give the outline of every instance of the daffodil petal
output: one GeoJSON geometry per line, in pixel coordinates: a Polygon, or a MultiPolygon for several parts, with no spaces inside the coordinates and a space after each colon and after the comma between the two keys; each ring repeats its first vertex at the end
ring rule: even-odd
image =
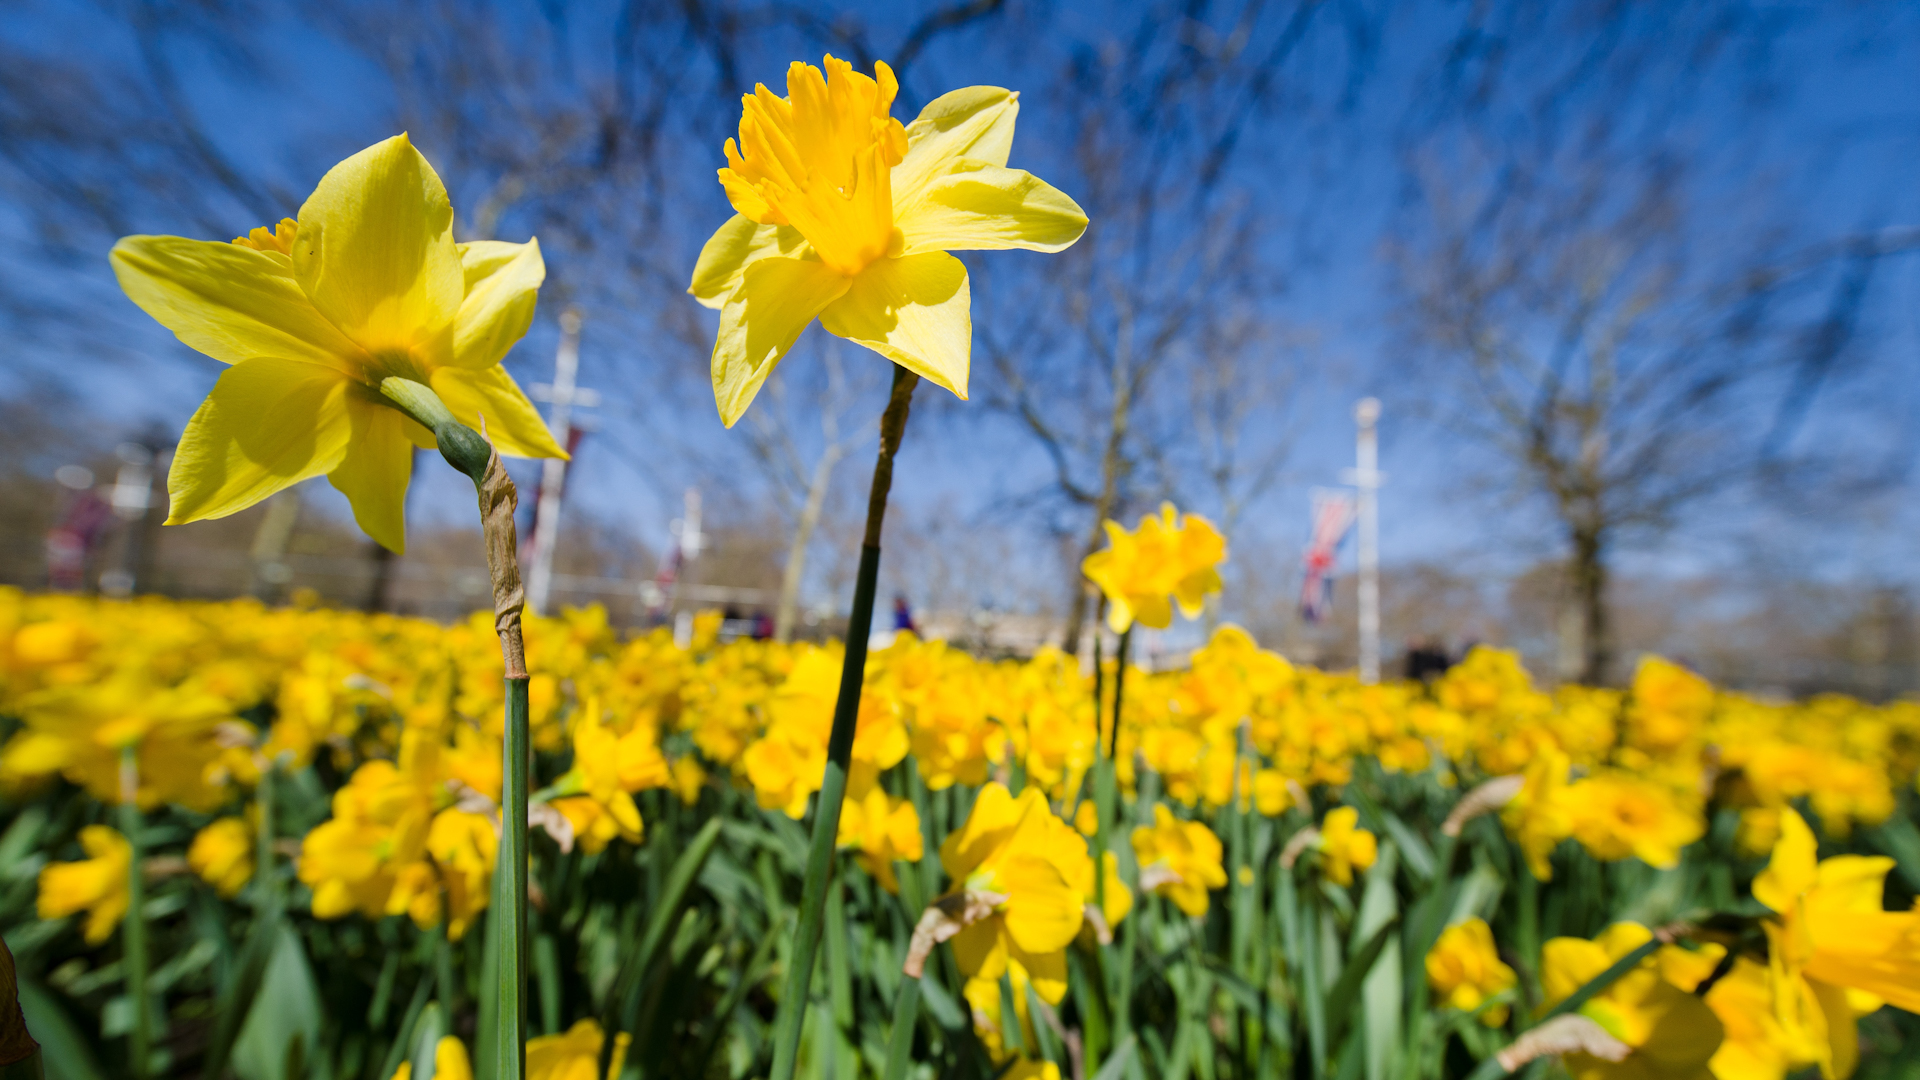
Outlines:
{"type": "Polygon", "coordinates": [[[971,336],[970,289],[965,266],[953,256],[937,251],[907,257],[878,259],[854,279],[850,289],[820,314],[822,326],[833,334],[860,343],[962,398],[967,399],[971,336]]]}
{"type": "Polygon", "coordinates": [[[1795,899],[1813,887],[1817,880],[1817,844],[1811,831],[1799,814],[1791,808],[1784,808],[1780,817],[1780,837],[1773,850],[1768,867],[1756,876],[1752,885],[1753,898],[1775,911],[1784,913],[1791,910],[1795,899]]]}
{"type": "Polygon", "coordinates": [[[728,298],[740,285],[747,266],[760,259],[772,256],[798,257],[806,248],[806,241],[798,231],[789,226],[758,224],[742,215],[736,214],[718,229],[703,246],[688,291],[702,305],[716,310],[722,308],[728,298]]]}
{"type": "Polygon", "coordinates": [[[950,940],[956,962],[964,973],[975,978],[996,979],[1006,970],[1008,944],[1002,917],[994,916],[963,928],[950,940]]]}
{"type": "Polygon", "coordinates": [[[930,179],[916,199],[904,205],[895,221],[902,234],[902,256],[929,251],[1021,249],[1055,253],[1074,244],[1084,232],[1089,221],[1082,208],[1069,197],[1028,172],[976,160],[961,159],[930,179]]]}
{"type": "Polygon", "coordinates": [[[108,259],[122,288],[134,302],[191,348],[230,365],[256,357],[277,357],[355,371],[362,352],[315,308],[298,285],[285,258],[232,244],[163,236],[128,236],[115,245],[108,259]]]}
{"type": "Polygon", "coordinates": [[[1032,953],[1020,948],[1017,943],[1010,943],[1010,959],[1018,963],[1026,970],[1029,983],[1040,997],[1049,1004],[1058,1005],[1068,989],[1067,959],[1064,948],[1042,953],[1032,953]]]}
{"type": "Polygon", "coordinates": [[[464,245],[461,254],[466,294],[456,317],[451,365],[473,371],[497,365],[528,330],[534,314],[538,289],[544,280],[545,269],[537,239],[518,246],[493,241],[485,245],[464,245]],[[510,257],[503,258],[502,247],[515,249],[510,257]]]}
{"type": "Polygon", "coordinates": [[[452,237],[452,207],[439,177],[403,134],[371,146],[330,169],[298,212],[298,232],[292,248],[292,272],[316,308],[348,336],[372,353],[421,351],[441,357],[451,348],[446,336],[460,310],[465,288],[460,256],[452,237]]]}
{"type": "MultiPolygon", "coordinates": [[[[349,398],[347,406],[352,432],[345,456],[327,476],[331,484],[349,498],[356,522],[367,535],[396,554],[405,552],[405,497],[411,471],[413,447],[403,428],[403,415],[394,409],[369,400],[349,398]]],[[[416,846],[419,840],[396,844],[396,848],[416,846]]]]}
{"type": "Polygon", "coordinates": [[[504,368],[497,365],[481,369],[439,368],[429,376],[430,385],[458,420],[479,431],[484,420],[485,435],[504,457],[567,457],[526,395],[504,368]]]}
{"type": "Polygon", "coordinates": [[[254,504],[287,487],[335,468],[346,452],[350,429],[347,417],[348,379],[336,369],[318,364],[271,357],[258,357],[238,362],[224,372],[183,432],[169,471],[170,524],[227,516],[254,504]]]}
{"type": "Polygon", "coordinates": [[[964,824],[941,843],[940,854],[943,869],[955,882],[963,881],[993,852],[1002,846],[1023,819],[1024,811],[1020,803],[1015,801],[1007,787],[998,783],[989,783],[981,789],[964,824]]]}
{"type": "Polygon", "coordinates": [[[901,163],[892,169],[891,182],[896,206],[905,206],[916,199],[925,185],[956,159],[967,158],[1005,167],[1008,160],[1018,112],[1018,94],[1000,87],[974,86],[954,90],[930,102],[906,131],[908,147],[901,163]]]}
{"type": "Polygon", "coordinates": [[[724,424],[730,428],[744,412],[779,359],[790,349],[802,331],[824,310],[849,291],[850,280],[812,259],[768,257],[752,262],[742,275],[741,287],[733,291],[722,308],[721,322],[711,361],[711,373],[719,412],[724,424]]]}
{"type": "Polygon", "coordinates": [[[1006,906],[1005,916],[1008,935],[1019,948],[1027,953],[1041,954],[1063,949],[1078,934],[1084,918],[1084,901],[1050,861],[1037,857],[1015,856],[995,872],[995,884],[1010,896],[1006,906]]]}

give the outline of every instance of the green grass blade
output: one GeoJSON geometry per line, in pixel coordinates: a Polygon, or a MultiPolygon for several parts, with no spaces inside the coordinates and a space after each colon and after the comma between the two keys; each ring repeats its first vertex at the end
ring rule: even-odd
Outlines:
{"type": "MultiPolygon", "coordinates": [[[[638,993],[672,927],[676,925],[690,889],[715,846],[721,832],[722,822],[717,816],[706,823],[672,865],[643,935],[639,947],[624,957],[604,1006],[601,1021],[603,1030],[610,1032],[634,1030],[640,1005],[638,993]]],[[[610,1040],[603,1054],[602,1069],[611,1053],[610,1040]]]]}
{"type": "Polygon", "coordinates": [[[888,1045],[883,1080],[904,1080],[911,1061],[922,979],[903,976],[898,990],[888,1045]]]}
{"type": "Polygon", "coordinates": [[[414,994],[393,1041],[374,1080],[388,1080],[398,1069],[402,1062],[408,1060],[411,1048],[411,1038],[419,1019],[430,1000],[433,979],[423,976],[419,981],[414,994]]]}

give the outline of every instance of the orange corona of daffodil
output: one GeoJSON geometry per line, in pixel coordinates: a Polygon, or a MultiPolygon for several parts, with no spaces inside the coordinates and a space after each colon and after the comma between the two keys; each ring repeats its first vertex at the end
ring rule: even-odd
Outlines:
{"type": "Polygon", "coordinates": [[[1154,826],[1137,826],[1130,835],[1136,859],[1141,868],[1141,885],[1144,891],[1152,881],[1152,891],[1171,900],[1187,915],[1197,918],[1206,915],[1210,890],[1224,887],[1228,880],[1222,864],[1222,843],[1205,824],[1195,821],[1181,821],[1163,804],[1154,804],[1154,826]]]}
{"type": "Polygon", "coordinates": [[[95,825],[82,829],[79,841],[89,858],[76,862],[50,864],[40,871],[37,912],[41,919],[52,919],[86,911],[84,938],[90,945],[104,942],[127,914],[130,902],[131,845],[116,829],[95,825]]]}
{"type": "Polygon", "coordinates": [[[439,176],[403,134],[371,146],[330,169],[294,218],[226,243],[167,236],[127,236],[112,249],[111,264],[126,295],[185,343],[229,366],[182,434],[169,474],[170,525],[230,515],[304,479],[323,474],[349,499],[361,529],[394,552],[404,549],[404,503],[414,445],[433,448],[433,434],[382,400],[378,384],[391,375],[429,385],[458,420],[484,430],[502,454],[564,458],[537,412],[499,362],[529,326],[545,269],[537,243],[454,242],[452,206],[439,176]]]}
{"type": "Polygon", "coordinates": [[[744,412],[773,367],[816,317],[829,332],[865,346],[965,399],[968,391],[971,334],[970,295],[966,268],[949,251],[1021,248],[1054,253],[1073,244],[1086,229],[1087,217],[1073,200],[1025,171],[1007,168],[1019,95],[996,87],[971,87],[939,96],[907,127],[889,115],[898,87],[891,68],[879,62],[872,78],[829,55],[822,69],[795,61],[788,70],[786,98],[761,85],[743,99],[738,143],[729,139],[719,179],[737,214],[717,231],[702,250],[689,291],[701,304],[721,310],[721,323],[712,356],[712,378],[721,419],[731,427],[744,412]]]}
{"type": "Polygon", "coordinates": [[[1082,572],[1102,590],[1108,601],[1108,626],[1118,634],[1136,623],[1161,630],[1170,625],[1175,604],[1187,619],[1199,617],[1207,594],[1219,591],[1223,583],[1216,567],[1227,558],[1225,540],[1206,518],[1194,514],[1179,515],[1172,503],[1163,504],[1158,514],[1145,515],[1136,530],[1130,533],[1113,520],[1104,523],[1110,547],[1085,558],[1082,572]]]}
{"type": "MultiPolygon", "coordinates": [[[[1474,916],[1445,929],[1427,955],[1424,963],[1429,985],[1437,1000],[1454,1009],[1471,1013],[1495,995],[1512,990],[1517,984],[1515,971],[1499,959],[1490,927],[1483,919],[1474,916]]],[[[1501,1027],[1507,1019],[1509,1008],[1503,1004],[1487,1007],[1479,1016],[1480,1022],[1489,1027],[1501,1027]]]]}
{"type": "Polygon", "coordinates": [[[1340,807],[1328,812],[1322,822],[1317,848],[1321,855],[1323,869],[1328,879],[1342,886],[1351,885],[1355,869],[1365,870],[1372,866],[1377,856],[1377,840],[1373,833],[1357,826],[1358,812],[1355,807],[1340,807]]]}

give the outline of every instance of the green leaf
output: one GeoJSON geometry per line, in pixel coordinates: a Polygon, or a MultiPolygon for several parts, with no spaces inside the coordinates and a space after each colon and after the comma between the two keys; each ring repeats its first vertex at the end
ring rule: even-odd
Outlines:
{"type": "Polygon", "coordinates": [[[411,1080],[431,1080],[435,1074],[438,1043],[447,1031],[439,1002],[428,1004],[419,1017],[410,1041],[411,1080]]]}
{"type": "Polygon", "coordinates": [[[1326,1012],[1329,1045],[1339,1044],[1345,1028],[1345,1022],[1352,1011],[1364,980],[1386,948],[1398,924],[1398,915],[1394,915],[1373,934],[1344,968],[1327,996],[1326,1012]]]}
{"type": "Polygon", "coordinates": [[[633,1031],[640,1003],[637,993],[669,931],[677,922],[689,890],[722,832],[722,819],[714,818],[707,822],[673,864],[638,948],[624,958],[604,1007],[601,1022],[604,1031],[633,1031]]]}
{"type": "MultiPolygon", "coordinates": [[[[423,975],[419,980],[415,992],[381,1067],[373,1080],[386,1080],[394,1074],[402,1062],[408,1059],[411,1037],[418,1021],[429,1001],[433,981],[431,976],[423,975]]],[[[488,1040],[480,1040],[483,1048],[488,1045],[488,1040]]]]}
{"type": "Polygon", "coordinates": [[[921,995],[929,1013],[943,1029],[954,1032],[962,1031],[969,1023],[968,1014],[960,1009],[937,979],[927,978],[922,980],[921,995]]]}
{"type": "Polygon", "coordinates": [[[54,996],[34,981],[23,976],[18,979],[19,1000],[29,1030],[40,1045],[47,1080],[107,1080],[94,1057],[91,1048],[95,1043],[74,1022],[54,996]]]}
{"type": "Polygon", "coordinates": [[[1102,1066],[1094,1075],[1092,1080],[1118,1080],[1125,1073],[1135,1056],[1137,1043],[1134,1036],[1128,1035],[1120,1040],[1113,1052],[1102,1066]]]}
{"type": "Polygon", "coordinates": [[[252,1001],[231,1053],[234,1072],[244,1080],[305,1080],[284,1075],[289,1045],[298,1038],[305,1047],[316,1047],[322,1021],[320,997],[300,936],[283,922],[275,932],[272,952],[255,996],[252,1001]]]}

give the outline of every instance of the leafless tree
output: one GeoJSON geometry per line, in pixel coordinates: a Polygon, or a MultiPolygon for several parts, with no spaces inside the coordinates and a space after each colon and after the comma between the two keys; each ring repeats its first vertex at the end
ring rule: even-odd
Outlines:
{"type": "Polygon", "coordinates": [[[1836,241],[1807,236],[1803,224],[1767,192],[1709,171],[1721,164],[1691,149],[1681,133],[1705,74],[1782,30],[1737,2],[1711,10],[1578,9],[1564,16],[1527,4],[1472,14],[1405,151],[1416,213],[1392,246],[1413,329],[1446,376],[1416,379],[1425,402],[1452,432],[1491,452],[1522,497],[1546,507],[1564,546],[1577,678],[1593,683],[1610,678],[1615,646],[1607,599],[1610,566],[1621,546],[1646,541],[1752,477],[1766,455],[1768,416],[1785,417],[1806,397],[1809,374],[1832,372],[1858,307],[1858,272],[1905,245],[1905,230],[1836,241]]]}
{"type": "Polygon", "coordinates": [[[1073,49],[1052,101],[1065,110],[1066,153],[1056,180],[1082,202],[1092,222],[1085,239],[1047,268],[1004,273],[986,292],[1000,297],[991,320],[977,322],[976,342],[995,377],[988,401],[1041,449],[1052,470],[1047,484],[1024,499],[1044,512],[1067,548],[1069,590],[1064,639],[1077,644],[1090,606],[1078,564],[1103,544],[1102,522],[1177,491],[1196,489],[1218,497],[1237,515],[1247,495],[1268,484],[1278,458],[1269,444],[1247,455],[1247,432],[1274,433],[1278,419],[1221,393],[1250,368],[1272,369],[1278,358],[1253,354],[1264,307],[1280,287],[1265,246],[1276,218],[1250,191],[1241,168],[1289,60],[1326,8],[1305,3],[1271,14],[1266,4],[1248,3],[1206,11],[1155,5],[1107,39],[1073,49]],[[1037,273],[1045,273],[1048,289],[1021,287],[1037,273]],[[1196,419],[1211,426],[1195,446],[1196,419]]]}

